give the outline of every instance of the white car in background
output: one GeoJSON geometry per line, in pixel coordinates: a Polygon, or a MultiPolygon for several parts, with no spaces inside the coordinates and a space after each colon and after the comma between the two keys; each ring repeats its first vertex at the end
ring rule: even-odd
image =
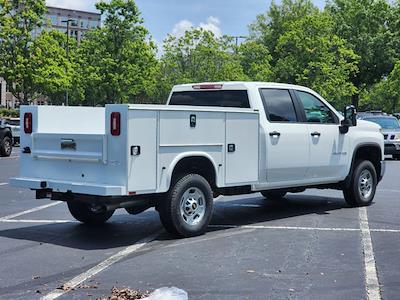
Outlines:
{"type": "Polygon", "coordinates": [[[0,121],[1,123],[1,125],[9,127],[11,129],[13,138],[13,145],[20,144],[20,119],[18,118],[4,118],[4,119],[0,121]]]}

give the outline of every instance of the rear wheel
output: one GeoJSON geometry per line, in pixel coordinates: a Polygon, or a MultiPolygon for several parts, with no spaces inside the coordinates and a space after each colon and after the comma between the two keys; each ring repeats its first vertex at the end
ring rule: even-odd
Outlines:
{"type": "Polygon", "coordinates": [[[91,225],[97,225],[105,223],[109,219],[110,219],[114,212],[114,210],[110,211],[100,210],[95,207],[81,202],[75,201],[68,201],[68,207],[71,214],[75,219],[83,223],[91,225]]]}
{"type": "Polygon", "coordinates": [[[190,174],[182,177],[176,181],[171,188],[166,199],[160,199],[157,207],[161,221],[166,230],[171,233],[183,237],[188,237],[197,236],[205,233],[211,218],[213,209],[213,195],[210,185],[206,179],[197,174],[190,174]]]}
{"type": "Polygon", "coordinates": [[[347,204],[353,207],[363,206],[367,206],[371,204],[375,195],[376,190],[377,186],[377,176],[375,168],[373,164],[369,161],[357,161],[353,173],[353,177],[349,186],[343,190],[344,197],[347,204]]]}
{"type": "Polygon", "coordinates": [[[262,191],[261,194],[266,198],[269,200],[280,200],[285,197],[286,193],[287,192],[279,191],[262,191]]]}
{"type": "Polygon", "coordinates": [[[8,137],[4,137],[0,144],[0,156],[7,157],[9,157],[11,155],[12,149],[12,142],[10,138],[8,137]]]}

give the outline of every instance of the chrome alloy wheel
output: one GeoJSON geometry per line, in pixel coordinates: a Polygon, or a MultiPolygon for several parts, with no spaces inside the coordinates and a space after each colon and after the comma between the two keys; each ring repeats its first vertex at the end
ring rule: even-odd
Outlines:
{"type": "Polygon", "coordinates": [[[200,189],[195,187],[191,187],[184,192],[181,198],[180,205],[180,213],[184,221],[189,225],[195,225],[201,222],[205,214],[206,210],[206,206],[205,197],[203,193],[200,189]]]}
{"type": "Polygon", "coordinates": [[[371,195],[373,191],[373,186],[374,182],[373,181],[373,177],[371,173],[368,169],[364,169],[361,173],[359,178],[358,185],[358,189],[360,196],[364,198],[364,199],[368,199],[371,195]]]}

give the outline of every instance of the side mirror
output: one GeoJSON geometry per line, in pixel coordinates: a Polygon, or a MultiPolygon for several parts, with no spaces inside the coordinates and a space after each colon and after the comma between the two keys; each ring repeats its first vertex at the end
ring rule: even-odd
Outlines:
{"type": "Polygon", "coordinates": [[[352,105],[348,106],[346,106],[343,113],[344,117],[339,128],[340,132],[340,133],[345,134],[349,131],[349,127],[353,126],[357,126],[357,115],[355,107],[352,105]]]}

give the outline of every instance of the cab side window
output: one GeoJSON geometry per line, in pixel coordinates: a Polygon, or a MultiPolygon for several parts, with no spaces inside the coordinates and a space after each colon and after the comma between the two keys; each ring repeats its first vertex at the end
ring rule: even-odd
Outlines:
{"type": "Polygon", "coordinates": [[[318,99],[314,96],[306,92],[301,91],[297,91],[297,95],[304,108],[306,119],[308,123],[334,124],[338,123],[338,119],[333,112],[318,99]]]}
{"type": "Polygon", "coordinates": [[[298,121],[294,105],[289,91],[284,89],[261,89],[261,94],[266,114],[269,121],[274,122],[296,122],[298,121]]]}

